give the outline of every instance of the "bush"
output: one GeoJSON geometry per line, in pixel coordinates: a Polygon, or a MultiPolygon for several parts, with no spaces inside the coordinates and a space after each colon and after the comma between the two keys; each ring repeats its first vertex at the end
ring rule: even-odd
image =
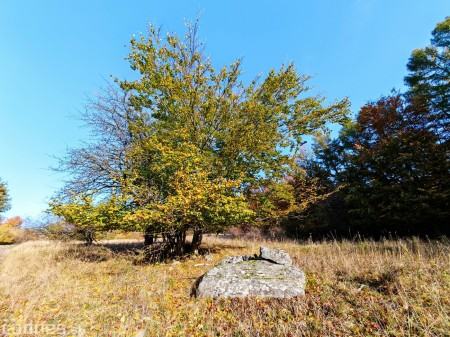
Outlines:
{"type": "Polygon", "coordinates": [[[0,225],[0,245],[5,244],[12,244],[16,242],[17,236],[16,231],[6,226],[2,225],[0,225]]]}
{"type": "Polygon", "coordinates": [[[0,244],[12,244],[18,242],[21,236],[21,231],[19,228],[23,221],[20,217],[16,217],[7,220],[4,222],[0,224],[0,244]]]}
{"type": "Polygon", "coordinates": [[[77,234],[75,227],[70,225],[63,221],[55,221],[42,226],[39,231],[43,235],[49,239],[53,240],[64,241],[75,240],[80,238],[77,234]]]}

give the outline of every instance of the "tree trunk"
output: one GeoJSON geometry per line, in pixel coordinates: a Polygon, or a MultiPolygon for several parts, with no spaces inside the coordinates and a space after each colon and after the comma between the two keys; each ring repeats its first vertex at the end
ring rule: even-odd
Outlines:
{"type": "Polygon", "coordinates": [[[202,230],[194,230],[194,231],[191,243],[191,248],[193,252],[198,249],[202,242],[203,233],[202,230]]]}
{"type": "Polygon", "coordinates": [[[154,242],[154,237],[153,233],[146,231],[145,230],[144,237],[144,246],[146,246],[146,247],[153,244],[154,242]]]}
{"type": "Polygon", "coordinates": [[[176,234],[176,255],[178,256],[182,256],[185,252],[185,245],[186,235],[186,231],[182,230],[176,234]]]}
{"type": "Polygon", "coordinates": [[[93,232],[89,231],[87,231],[86,233],[85,231],[84,238],[85,240],[87,245],[92,245],[94,241],[95,237],[95,234],[93,232]]]}

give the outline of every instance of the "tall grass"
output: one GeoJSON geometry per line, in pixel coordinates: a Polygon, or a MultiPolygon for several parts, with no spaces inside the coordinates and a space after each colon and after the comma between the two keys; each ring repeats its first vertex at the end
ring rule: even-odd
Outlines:
{"type": "Polygon", "coordinates": [[[417,239],[375,242],[371,241],[307,243],[226,240],[208,237],[202,247],[206,255],[194,256],[176,263],[169,262],[152,265],[135,263],[139,258],[135,253],[99,246],[88,247],[73,243],[33,242],[24,243],[10,250],[0,261],[0,337],[3,329],[12,334],[27,325],[43,335],[104,336],[391,336],[450,336],[450,247],[447,241],[422,241],[417,239]],[[250,299],[214,300],[190,298],[190,289],[196,279],[227,255],[249,254],[257,253],[260,245],[282,248],[289,252],[296,266],[304,270],[307,276],[306,297],[288,300],[250,299]]]}

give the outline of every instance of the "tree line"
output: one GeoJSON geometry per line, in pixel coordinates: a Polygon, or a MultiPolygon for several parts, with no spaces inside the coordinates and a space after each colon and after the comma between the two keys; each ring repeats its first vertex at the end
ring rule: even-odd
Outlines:
{"type": "Polygon", "coordinates": [[[394,92],[362,107],[354,120],[349,117],[349,102],[346,98],[327,105],[324,97],[311,95],[307,84],[309,77],[297,73],[294,64],[283,65],[277,70],[271,70],[265,78],[256,78],[247,85],[241,79],[241,60],[216,70],[207,56],[198,35],[198,22],[188,25],[184,39],[170,33],[163,38],[158,28],[150,26],[148,34],[132,40],[128,59],[132,69],[138,73],[138,80],[130,81],[117,79],[96,97],[92,98],[82,118],[94,133],[85,147],[71,150],[61,161],[60,171],[71,173],[65,189],[50,205],[51,211],[81,228],[91,242],[97,230],[117,228],[144,231],[146,244],[152,244],[159,235],[177,254],[199,246],[203,232],[221,232],[232,226],[252,225],[267,228],[274,226],[282,227],[291,235],[302,237],[313,235],[388,235],[439,235],[448,233],[449,186],[449,60],[450,18],[436,25],[429,46],[413,51],[407,66],[409,73],[404,79],[408,89],[405,93],[394,92]],[[328,126],[336,122],[343,127],[337,139],[330,139],[328,126]],[[315,136],[311,154],[305,153],[305,136],[315,136]]]}
{"type": "Polygon", "coordinates": [[[80,117],[93,133],[83,147],[70,149],[55,169],[68,175],[65,186],[50,203],[49,210],[86,241],[92,243],[100,230],[143,231],[146,245],[163,241],[167,254],[183,254],[199,247],[203,233],[220,233],[232,226],[280,227],[292,236],[346,235],[440,235],[449,233],[449,124],[450,18],[446,18],[433,29],[430,46],[413,51],[407,66],[406,93],[395,92],[363,106],[355,118],[350,118],[349,101],[345,98],[327,104],[325,97],[311,94],[308,86],[309,76],[298,74],[292,62],[246,83],[242,79],[242,59],[216,70],[206,53],[198,35],[198,21],[187,25],[186,34],[181,38],[174,33],[162,34],[161,29],[151,25],[147,33],[132,39],[128,59],[137,76],[136,80],[115,79],[90,100],[80,117]],[[333,123],[343,126],[337,139],[331,139],[329,129],[333,123]],[[311,151],[305,151],[306,135],[314,138],[311,151]]]}
{"type": "Polygon", "coordinates": [[[317,180],[324,194],[329,195],[315,204],[304,214],[303,226],[298,228],[294,221],[287,225],[291,232],[303,235],[309,232],[318,235],[330,233],[340,236],[354,235],[358,232],[368,236],[405,235],[441,236],[449,234],[450,188],[450,151],[449,144],[450,128],[449,123],[450,103],[450,17],[438,24],[432,33],[431,44],[424,48],[414,50],[407,64],[408,74],[405,78],[407,89],[404,93],[393,91],[390,95],[368,103],[361,108],[355,119],[345,125],[336,139],[330,139],[323,135],[318,135],[314,147],[314,157],[302,163],[310,180],[317,180]]]}

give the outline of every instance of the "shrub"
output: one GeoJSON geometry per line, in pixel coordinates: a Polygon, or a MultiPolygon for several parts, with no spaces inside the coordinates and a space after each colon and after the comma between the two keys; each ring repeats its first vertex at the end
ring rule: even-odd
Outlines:
{"type": "Polygon", "coordinates": [[[59,220],[57,221],[51,222],[47,224],[42,226],[39,231],[43,235],[49,239],[53,240],[66,241],[80,239],[77,235],[77,232],[75,227],[66,223],[67,222],[59,220]]]}
{"type": "Polygon", "coordinates": [[[9,219],[4,222],[0,224],[0,244],[12,244],[19,241],[19,240],[21,236],[21,231],[19,228],[23,221],[20,217],[15,217],[10,219],[9,219]]]}

